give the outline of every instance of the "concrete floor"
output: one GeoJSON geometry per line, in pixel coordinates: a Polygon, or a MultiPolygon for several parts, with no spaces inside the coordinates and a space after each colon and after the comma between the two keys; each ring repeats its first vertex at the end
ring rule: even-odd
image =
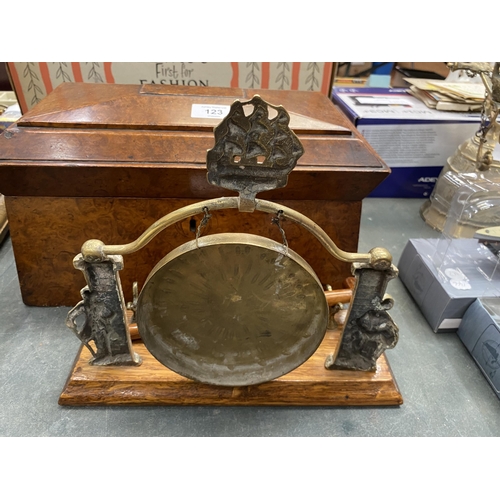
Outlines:
{"type": "MultiPolygon", "coordinates": [[[[25,306],[21,299],[11,243],[8,237],[0,247],[0,436],[500,436],[500,402],[456,334],[434,334],[399,279],[390,281],[388,291],[396,301],[391,313],[400,330],[400,340],[395,349],[386,352],[405,403],[399,408],[329,408],[187,407],[101,407],[81,408],[59,407],[57,402],[80,343],[64,325],[68,308],[37,308],[25,306]]],[[[359,250],[365,252],[376,245],[390,249],[396,265],[408,238],[438,236],[419,218],[418,210],[423,200],[368,199],[364,201],[359,250]]]]}

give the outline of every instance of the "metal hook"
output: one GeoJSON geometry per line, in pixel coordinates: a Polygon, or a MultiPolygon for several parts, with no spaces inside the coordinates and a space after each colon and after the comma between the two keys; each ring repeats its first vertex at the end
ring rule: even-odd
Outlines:
{"type": "Polygon", "coordinates": [[[202,229],[207,225],[209,221],[212,216],[213,215],[209,213],[209,211],[208,207],[203,207],[204,216],[199,225],[196,232],[196,245],[198,248],[198,239],[201,234],[202,229]]]}
{"type": "Polygon", "coordinates": [[[276,216],[271,219],[271,223],[277,225],[278,228],[281,234],[283,240],[283,244],[285,248],[285,254],[289,253],[288,252],[288,243],[285,232],[281,225],[281,220],[284,219],[284,212],[283,210],[279,210],[276,212],[276,216]]]}

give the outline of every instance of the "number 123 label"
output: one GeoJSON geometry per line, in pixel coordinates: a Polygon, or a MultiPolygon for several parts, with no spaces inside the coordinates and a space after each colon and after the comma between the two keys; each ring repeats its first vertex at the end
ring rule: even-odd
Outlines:
{"type": "Polygon", "coordinates": [[[230,107],[229,105],[222,105],[200,104],[192,104],[191,117],[194,118],[208,118],[221,119],[225,117],[229,113],[230,107]]]}

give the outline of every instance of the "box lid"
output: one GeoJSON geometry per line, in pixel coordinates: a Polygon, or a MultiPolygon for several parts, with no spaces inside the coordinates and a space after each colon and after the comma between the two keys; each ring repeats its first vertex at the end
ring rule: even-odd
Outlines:
{"type": "Polygon", "coordinates": [[[206,153],[214,144],[213,129],[222,118],[202,118],[193,113],[194,105],[229,106],[237,99],[247,100],[257,93],[270,104],[282,104],[291,116],[290,127],[297,133],[305,151],[282,193],[261,196],[276,199],[362,199],[390,173],[389,169],[344,116],[325,95],[313,92],[260,90],[207,87],[66,83],[61,85],[0,136],[0,192],[13,196],[92,196],[207,197],[228,195],[228,191],[209,185],[206,181],[206,153]]]}
{"type": "Polygon", "coordinates": [[[458,123],[467,122],[477,124],[480,120],[480,113],[445,111],[429,108],[421,101],[408,93],[406,89],[380,88],[350,88],[342,87],[333,89],[332,98],[355,125],[383,123],[387,124],[396,123],[458,123]]]}
{"type": "MultiPolygon", "coordinates": [[[[96,93],[92,85],[86,85],[79,89],[72,86],[63,85],[58,93],[58,102],[66,101],[70,107],[62,109],[54,105],[54,96],[45,100],[18,121],[18,126],[27,127],[101,128],[106,129],[155,130],[180,130],[213,132],[213,127],[220,122],[221,116],[198,116],[193,113],[193,106],[211,106],[223,108],[230,105],[237,99],[248,99],[248,92],[242,89],[222,88],[215,96],[212,88],[199,88],[157,85],[142,85],[137,93],[131,92],[127,85],[107,85],[96,93]]],[[[351,130],[337,123],[338,118],[322,109],[322,120],[290,110],[290,127],[297,133],[306,134],[343,135],[352,136],[351,130]]]]}

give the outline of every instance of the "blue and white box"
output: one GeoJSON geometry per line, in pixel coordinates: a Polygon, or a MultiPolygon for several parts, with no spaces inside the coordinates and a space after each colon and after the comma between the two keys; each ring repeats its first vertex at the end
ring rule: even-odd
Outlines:
{"type": "Polygon", "coordinates": [[[476,362],[496,394],[500,399],[500,298],[485,298],[483,299],[478,299],[470,306],[465,314],[462,322],[458,331],[458,335],[476,362]]]}
{"type": "Polygon", "coordinates": [[[471,304],[478,298],[489,298],[500,297],[500,267],[498,258],[483,245],[473,238],[464,238],[448,240],[436,238],[432,239],[417,238],[409,240],[403,251],[398,264],[399,277],[413,298],[432,329],[435,333],[456,332],[461,325],[462,319],[471,304]]]}
{"type": "Polygon", "coordinates": [[[424,198],[429,197],[441,170],[447,160],[461,143],[475,134],[480,125],[480,114],[449,111],[440,111],[429,108],[421,101],[407,93],[406,89],[368,88],[333,88],[332,100],[346,115],[393,172],[369,195],[375,197],[393,197],[424,198]]]}

